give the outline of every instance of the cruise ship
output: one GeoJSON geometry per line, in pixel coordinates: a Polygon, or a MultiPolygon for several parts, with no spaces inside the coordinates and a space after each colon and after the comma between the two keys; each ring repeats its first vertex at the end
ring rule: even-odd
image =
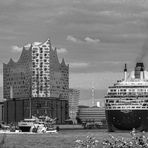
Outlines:
{"type": "Polygon", "coordinates": [[[107,94],[105,97],[105,110],[108,127],[108,132],[113,132],[117,130],[130,130],[135,129],[139,131],[148,131],[148,71],[146,71],[143,63],[141,62],[137,62],[134,71],[128,74],[127,71],[127,67],[125,63],[124,74],[123,79],[116,82],[113,86],[109,86],[107,94]]]}

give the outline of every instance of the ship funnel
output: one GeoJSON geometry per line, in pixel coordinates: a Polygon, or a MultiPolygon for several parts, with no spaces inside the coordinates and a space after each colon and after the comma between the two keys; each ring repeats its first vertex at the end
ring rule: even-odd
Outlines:
{"type": "Polygon", "coordinates": [[[144,76],[142,76],[144,72],[143,73],[144,69],[144,65],[141,61],[140,63],[137,63],[135,69],[135,77],[136,79],[140,79],[144,76]],[[141,72],[141,70],[142,70],[142,71],[141,72]]]}
{"type": "Polygon", "coordinates": [[[140,79],[143,80],[144,78],[144,72],[143,67],[141,67],[140,74],[140,79]]]}
{"type": "Polygon", "coordinates": [[[127,79],[127,67],[125,63],[124,74],[124,81],[128,80],[127,79]]]}

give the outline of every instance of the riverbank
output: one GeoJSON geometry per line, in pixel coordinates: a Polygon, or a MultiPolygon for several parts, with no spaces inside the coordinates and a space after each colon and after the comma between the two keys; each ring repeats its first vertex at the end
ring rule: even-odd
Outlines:
{"type": "MultiPolygon", "coordinates": [[[[1,142],[3,138],[4,139],[6,147],[9,148],[25,148],[23,147],[30,148],[70,148],[74,147],[76,139],[85,139],[87,135],[88,136],[91,136],[89,135],[96,137],[96,139],[98,139],[100,143],[102,142],[104,138],[108,138],[110,133],[111,134],[115,137],[118,137],[131,138],[131,136],[129,132],[123,132],[125,133],[120,132],[116,133],[117,132],[109,133],[108,134],[107,130],[100,129],[102,130],[97,129],[92,130],[88,130],[84,129],[86,130],[61,130],[56,134],[48,134],[50,133],[44,134],[4,134],[0,134],[0,140],[1,142]],[[5,135],[5,139],[4,137],[5,135]]],[[[148,136],[148,133],[146,133],[146,136],[148,136]]],[[[100,147],[98,148],[101,148],[101,144],[100,147]]]]}
{"type": "Polygon", "coordinates": [[[81,125],[71,125],[67,124],[65,125],[55,125],[55,127],[59,127],[61,131],[62,130],[79,130],[83,129],[83,126],[81,125]]]}

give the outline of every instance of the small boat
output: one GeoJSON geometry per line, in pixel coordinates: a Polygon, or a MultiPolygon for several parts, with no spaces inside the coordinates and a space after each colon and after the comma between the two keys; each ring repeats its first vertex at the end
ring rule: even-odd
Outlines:
{"type": "Polygon", "coordinates": [[[23,132],[27,132],[40,133],[51,133],[51,132],[55,133],[56,131],[54,127],[55,121],[57,119],[53,119],[47,116],[41,116],[38,118],[34,116],[31,116],[33,117],[29,119],[25,119],[22,121],[18,122],[18,126],[21,131],[23,132]]]}
{"type": "Polygon", "coordinates": [[[23,119],[25,120],[18,122],[18,126],[21,131],[24,132],[30,132],[32,125],[33,127],[36,121],[36,119],[32,118],[28,119],[30,118],[26,119],[23,119]]]}

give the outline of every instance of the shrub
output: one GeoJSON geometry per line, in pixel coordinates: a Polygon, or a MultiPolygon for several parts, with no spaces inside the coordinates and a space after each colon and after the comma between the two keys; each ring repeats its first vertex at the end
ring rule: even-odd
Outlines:
{"type": "Polygon", "coordinates": [[[99,142],[95,137],[91,136],[87,136],[86,139],[82,140],[78,140],[78,139],[74,142],[76,142],[76,148],[96,148],[97,147],[99,142]]]}
{"type": "Polygon", "coordinates": [[[145,132],[143,132],[139,135],[138,133],[137,135],[134,129],[131,133],[130,131],[131,137],[132,138],[125,138],[121,137],[117,138],[111,135],[110,134],[108,138],[103,139],[103,141],[100,141],[96,139],[96,138],[92,136],[88,136],[83,140],[78,140],[77,138],[76,142],[75,140],[76,146],[75,148],[102,148],[100,147],[105,148],[148,148],[148,137],[145,136],[145,132]]]}

